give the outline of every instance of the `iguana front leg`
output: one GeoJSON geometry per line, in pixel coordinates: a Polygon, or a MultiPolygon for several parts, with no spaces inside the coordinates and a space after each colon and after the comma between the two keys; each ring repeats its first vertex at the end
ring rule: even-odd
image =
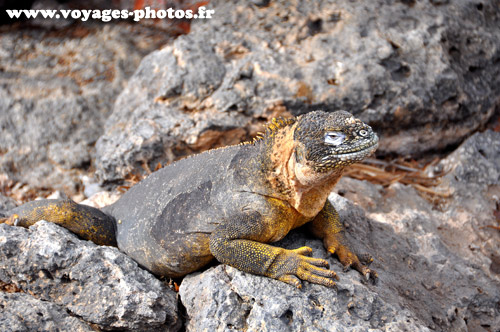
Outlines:
{"type": "Polygon", "coordinates": [[[303,247],[293,250],[289,250],[261,243],[262,239],[270,238],[268,232],[273,230],[267,226],[266,217],[257,212],[245,212],[232,218],[217,228],[212,234],[210,240],[210,250],[217,260],[246,272],[262,275],[282,281],[301,289],[300,279],[334,288],[335,282],[331,279],[336,278],[336,273],[328,269],[328,264],[326,260],[309,257],[313,250],[308,247],[303,247]]]}
{"type": "Polygon", "coordinates": [[[352,267],[368,278],[375,280],[378,276],[377,272],[369,268],[361,263],[357,255],[350,250],[343,235],[344,231],[337,212],[330,202],[327,200],[326,204],[318,215],[309,223],[309,227],[315,236],[323,240],[325,248],[331,253],[336,255],[345,268],[352,267]]]}

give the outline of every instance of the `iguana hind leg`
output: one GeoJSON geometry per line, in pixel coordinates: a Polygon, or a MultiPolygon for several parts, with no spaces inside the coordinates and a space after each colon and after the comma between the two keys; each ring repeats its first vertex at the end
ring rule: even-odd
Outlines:
{"type": "Polygon", "coordinates": [[[95,208],[89,206],[78,204],[71,200],[36,200],[22,205],[9,211],[9,217],[2,220],[7,224],[17,226],[28,227],[41,220],[49,221],[64,227],[86,240],[91,240],[97,244],[104,245],[116,246],[115,227],[114,219],[101,211],[95,208]]]}

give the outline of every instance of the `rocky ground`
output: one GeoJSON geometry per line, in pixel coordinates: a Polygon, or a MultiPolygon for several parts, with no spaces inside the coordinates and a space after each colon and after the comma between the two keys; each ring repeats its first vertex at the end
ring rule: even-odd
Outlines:
{"type": "Polygon", "coordinates": [[[53,188],[74,196],[80,189],[81,177],[91,166],[95,153],[95,143],[104,131],[104,122],[112,112],[113,102],[126,86],[127,79],[131,76],[143,57],[172,38],[163,32],[127,24],[105,25],[91,22],[54,30],[35,27],[2,26],[0,38],[0,126],[2,133],[0,144],[0,170],[8,178],[35,188],[53,188]]]}
{"type": "MultiPolygon", "coordinates": [[[[315,109],[345,109],[371,124],[382,137],[378,157],[442,158],[440,162],[426,170],[428,176],[445,174],[431,196],[423,194],[420,187],[398,183],[382,185],[344,177],[330,198],[346,225],[349,240],[358,251],[372,254],[379,277],[377,285],[365,281],[356,271],[343,271],[341,265],[324,251],[321,243],[297,229],[278,244],[289,249],[307,245],[314,249],[314,256],[327,259],[340,278],[337,290],[306,283],[301,290],[267,278],[250,275],[220,264],[183,278],[179,289],[155,278],[115,248],[101,247],[81,240],[58,226],[42,222],[26,230],[0,224],[0,325],[3,330],[90,331],[94,330],[279,331],[500,331],[500,134],[497,122],[500,107],[500,9],[495,1],[464,1],[280,2],[211,1],[217,13],[214,20],[193,23],[191,33],[174,39],[152,28],[128,24],[82,25],[54,28],[2,26],[0,37],[0,159],[0,215],[20,203],[19,199],[59,190],[80,201],[103,187],[110,189],[162,165],[191,153],[238,142],[253,135],[267,119],[276,115],[291,116],[315,109]]],[[[89,200],[97,206],[120,195],[103,192],[89,200]]]]}

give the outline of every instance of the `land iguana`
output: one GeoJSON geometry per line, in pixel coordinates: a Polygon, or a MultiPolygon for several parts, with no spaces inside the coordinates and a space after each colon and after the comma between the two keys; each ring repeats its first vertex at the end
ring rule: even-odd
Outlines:
{"type": "Polygon", "coordinates": [[[43,219],[63,226],[85,239],[93,241],[98,244],[116,246],[145,268],[158,276],[179,277],[200,269],[215,258],[220,262],[250,273],[277,279],[300,288],[302,280],[331,287],[335,286],[336,273],[329,269],[327,260],[310,257],[313,249],[306,247],[290,250],[269,245],[283,238],[290,230],[306,224],[313,234],[322,240],[326,249],[337,256],[345,267],[351,266],[367,277],[376,278],[376,272],[363,265],[358,258],[347,246],[338,214],[327,198],[347,166],[360,161],[372,153],[378,145],[378,137],[369,126],[344,111],[329,113],[316,110],[293,119],[273,119],[262,135],[251,142],[212,150],[177,161],[155,172],[131,188],[116,202],[100,210],[68,200],[45,200],[29,202],[12,210],[4,220],[7,224],[27,227],[43,219]]]}

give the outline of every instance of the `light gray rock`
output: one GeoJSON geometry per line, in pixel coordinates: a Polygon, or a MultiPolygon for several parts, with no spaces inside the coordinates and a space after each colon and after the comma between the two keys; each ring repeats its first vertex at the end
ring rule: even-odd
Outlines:
{"type": "Polygon", "coordinates": [[[475,189],[482,189],[480,197],[484,195],[484,191],[493,186],[498,186],[500,181],[500,133],[489,130],[482,133],[476,133],[469,138],[464,143],[437,166],[438,170],[447,169],[451,171],[446,175],[446,181],[451,181],[453,186],[460,186],[465,189],[467,187],[471,189],[463,193],[472,196],[475,194],[471,187],[475,189]]]}
{"type": "MultiPolygon", "coordinates": [[[[115,248],[96,245],[88,241],[82,241],[68,231],[51,223],[42,221],[27,229],[0,224],[0,280],[8,284],[12,284],[40,300],[52,302],[88,323],[96,324],[105,329],[119,329],[135,331],[177,331],[180,323],[177,312],[177,295],[149,273],[141,268],[131,259],[115,248]]],[[[23,311],[16,314],[23,317],[23,311]]]]}
{"type": "Polygon", "coordinates": [[[96,331],[79,319],[68,314],[65,309],[53,303],[37,299],[27,294],[21,293],[6,293],[0,292],[0,327],[1,331],[22,332],[43,331],[52,332],[63,331],[86,332],[96,331]]]}
{"type": "Polygon", "coordinates": [[[450,170],[439,187],[441,191],[449,190],[452,194],[453,199],[449,202],[447,206],[443,207],[448,223],[441,225],[440,232],[447,244],[455,248],[460,248],[460,254],[479,265],[488,273],[496,278],[500,278],[500,231],[487,226],[500,226],[500,133],[489,130],[483,133],[476,133],[467,140],[455,151],[437,166],[438,169],[450,170]],[[469,245],[464,247],[464,243],[469,245]]]}
{"type": "Polygon", "coordinates": [[[114,99],[123,89],[129,76],[134,72],[143,56],[169,40],[168,34],[151,30],[141,26],[122,24],[103,24],[98,22],[77,23],[69,29],[56,30],[37,28],[23,28],[19,26],[3,31],[0,36],[0,124],[2,135],[0,142],[0,173],[7,173],[11,179],[35,187],[51,188],[73,194],[78,191],[79,173],[88,169],[92,163],[95,142],[103,132],[105,119],[110,115],[114,99]]]}
{"type": "Polygon", "coordinates": [[[6,216],[7,212],[8,211],[16,207],[17,205],[15,201],[11,198],[0,194],[0,219],[2,216],[6,216]]]}
{"type": "Polygon", "coordinates": [[[247,274],[226,266],[217,266],[202,273],[186,276],[180,287],[181,300],[188,314],[186,327],[188,331],[311,331],[429,331],[497,331],[500,326],[500,233],[496,230],[480,227],[497,223],[492,213],[500,202],[495,193],[500,187],[499,133],[490,131],[474,135],[437,167],[453,167],[437,190],[453,192],[453,196],[441,205],[435,205],[422,198],[413,187],[397,183],[386,188],[363,181],[343,178],[337,187],[347,198],[332,193],[330,199],[346,225],[346,236],[356,252],[372,254],[374,261],[371,266],[380,274],[376,286],[366,282],[355,270],[344,271],[336,259],[329,257],[319,240],[310,238],[300,230],[293,232],[277,245],[290,249],[306,245],[312,247],[315,257],[327,259],[340,278],[337,291],[304,282],[302,291],[268,278],[247,274]]]}
{"type": "Polygon", "coordinates": [[[307,284],[302,291],[278,281],[247,274],[227,266],[220,265],[201,274],[193,274],[186,277],[183,281],[180,288],[181,299],[187,310],[188,318],[186,327],[187,331],[325,331],[365,331],[369,329],[393,331],[429,331],[408,309],[388,303],[375,292],[368,289],[353,272],[348,274],[355,281],[339,281],[338,290],[328,289],[323,286],[307,284]]]}
{"type": "Polygon", "coordinates": [[[393,153],[416,156],[430,150],[439,150],[460,142],[488,121],[499,104],[500,84],[500,16],[495,0],[478,2],[463,0],[450,2],[377,0],[367,2],[330,0],[326,1],[271,2],[268,6],[255,5],[247,1],[211,1],[210,7],[215,9],[214,19],[194,21],[191,33],[178,38],[170,45],[147,56],[120,96],[97,144],[96,171],[102,182],[120,181],[129,173],[144,173],[144,163],[153,169],[158,162],[169,162],[190,153],[229,143],[236,143],[254,133],[260,124],[270,117],[287,111],[297,114],[317,109],[331,111],[343,108],[370,123],[381,136],[379,154],[393,153]]]}

